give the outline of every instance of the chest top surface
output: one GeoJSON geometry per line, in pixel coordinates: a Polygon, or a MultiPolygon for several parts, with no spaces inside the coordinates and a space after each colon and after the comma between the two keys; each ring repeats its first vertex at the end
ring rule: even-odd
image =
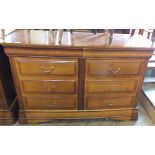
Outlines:
{"type": "Polygon", "coordinates": [[[112,48],[117,49],[121,48],[126,49],[124,48],[137,49],[154,49],[155,47],[151,41],[140,35],[135,35],[131,37],[130,34],[114,34],[112,39],[105,39],[105,34],[103,33],[98,33],[96,34],[84,32],[73,32],[71,35],[68,31],[63,33],[62,42],[58,44],[58,39],[56,36],[54,42],[50,31],[36,30],[29,30],[31,31],[25,30],[17,30],[11,34],[6,36],[3,41],[0,38],[0,44],[7,47],[34,47],[55,48],[83,48],[104,48],[108,49],[112,48]]]}

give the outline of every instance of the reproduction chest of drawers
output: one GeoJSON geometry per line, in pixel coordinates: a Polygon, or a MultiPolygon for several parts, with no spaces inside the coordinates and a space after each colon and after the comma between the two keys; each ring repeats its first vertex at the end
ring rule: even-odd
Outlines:
{"type": "Polygon", "coordinates": [[[7,56],[5,55],[2,47],[0,47],[0,125],[9,125],[14,123],[17,119],[18,109],[16,95],[14,86],[12,77],[11,72],[9,61],[7,56]]]}
{"type": "Polygon", "coordinates": [[[153,48],[137,48],[113,47],[73,46],[65,46],[25,45],[17,45],[7,44],[3,44],[6,54],[9,56],[13,75],[20,106],[19,119],[21,123],[36,123],[47,122],[56,119],[102,118],[109,118],[117,120],[136,120],[138,115],[138,99],[143,81],[145,70],[147,66],[148,60],[151,56],[153,52],[153,48]]]}

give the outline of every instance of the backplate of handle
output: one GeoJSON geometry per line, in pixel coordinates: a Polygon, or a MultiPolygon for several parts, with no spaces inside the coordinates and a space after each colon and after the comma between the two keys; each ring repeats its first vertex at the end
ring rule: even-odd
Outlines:
{"type": "Polygon", "coordinates": [[[47,101],[45,101],[45,104],[50,107],[52,106],[56,106],[57,102],[55,101],[51,103],[50,103],[47,101]]]}
{"type": "Polygon", "coordinates": [[[43,87],[45,87],[43,88],[49,91],[53,91],[56,87],[55,85],[49,86],[51,87],[47,86],[47,83],[45,82],[43,87]]]}
{"type": "Polygon", "coordinates": [[[114,106],[112,105],[116,102],[114,101],[105,101],[103,102],[109,106],[114,106]]]}
{"type": "Polygon", "coordinates": [[[119,73],[121,69],[120,68],[116,69],[114,69],[110,67],[107,69],[112,72],[114,74],[115,74],[119,73]]]}
{"type": "Polygon", "coordinates": [[[54,67],[53,66],[49,68],[44,68],[46,67],[42,66],[41,69],[44,73],[49,73],[53,71],[54,69],[54,67]]]}
{"type": "Polygon", "coordinates": [[[108,88],[112,91],[119,91],[120,89],[120,85],[113,85],[115,86],[111,86],[108,88]]]}

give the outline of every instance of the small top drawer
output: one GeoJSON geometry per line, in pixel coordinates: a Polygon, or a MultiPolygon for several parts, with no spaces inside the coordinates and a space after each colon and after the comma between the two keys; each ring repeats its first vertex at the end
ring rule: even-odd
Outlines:
{"type": "Polygon", "coordinates": [[[142,71],[144,66],[144,61],[142,60],[87,60],[86,63],[87,76],[118,76],[133,75],[137,75],[141,74],[142,71]]]}
{"type": "Polygon", "coordinates": [[[17,58],[16,61],[18,65],[20,74],[24,74],[39,75],[50,75],[67,76],[72,76],[77,74],[77,67],[78,61],[74,59],[57,59],[39,58],[17,58]]]}

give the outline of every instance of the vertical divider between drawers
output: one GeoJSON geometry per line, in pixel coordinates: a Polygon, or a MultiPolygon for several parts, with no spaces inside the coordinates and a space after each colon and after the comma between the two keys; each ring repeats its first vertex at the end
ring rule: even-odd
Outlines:
{"type": "Polygon", "coordinates": [[[84,108],[84,99],[85,85],[85,59],[81,58],[79,58],[78,63],[78,110],[83,110],[84,108]]]}

